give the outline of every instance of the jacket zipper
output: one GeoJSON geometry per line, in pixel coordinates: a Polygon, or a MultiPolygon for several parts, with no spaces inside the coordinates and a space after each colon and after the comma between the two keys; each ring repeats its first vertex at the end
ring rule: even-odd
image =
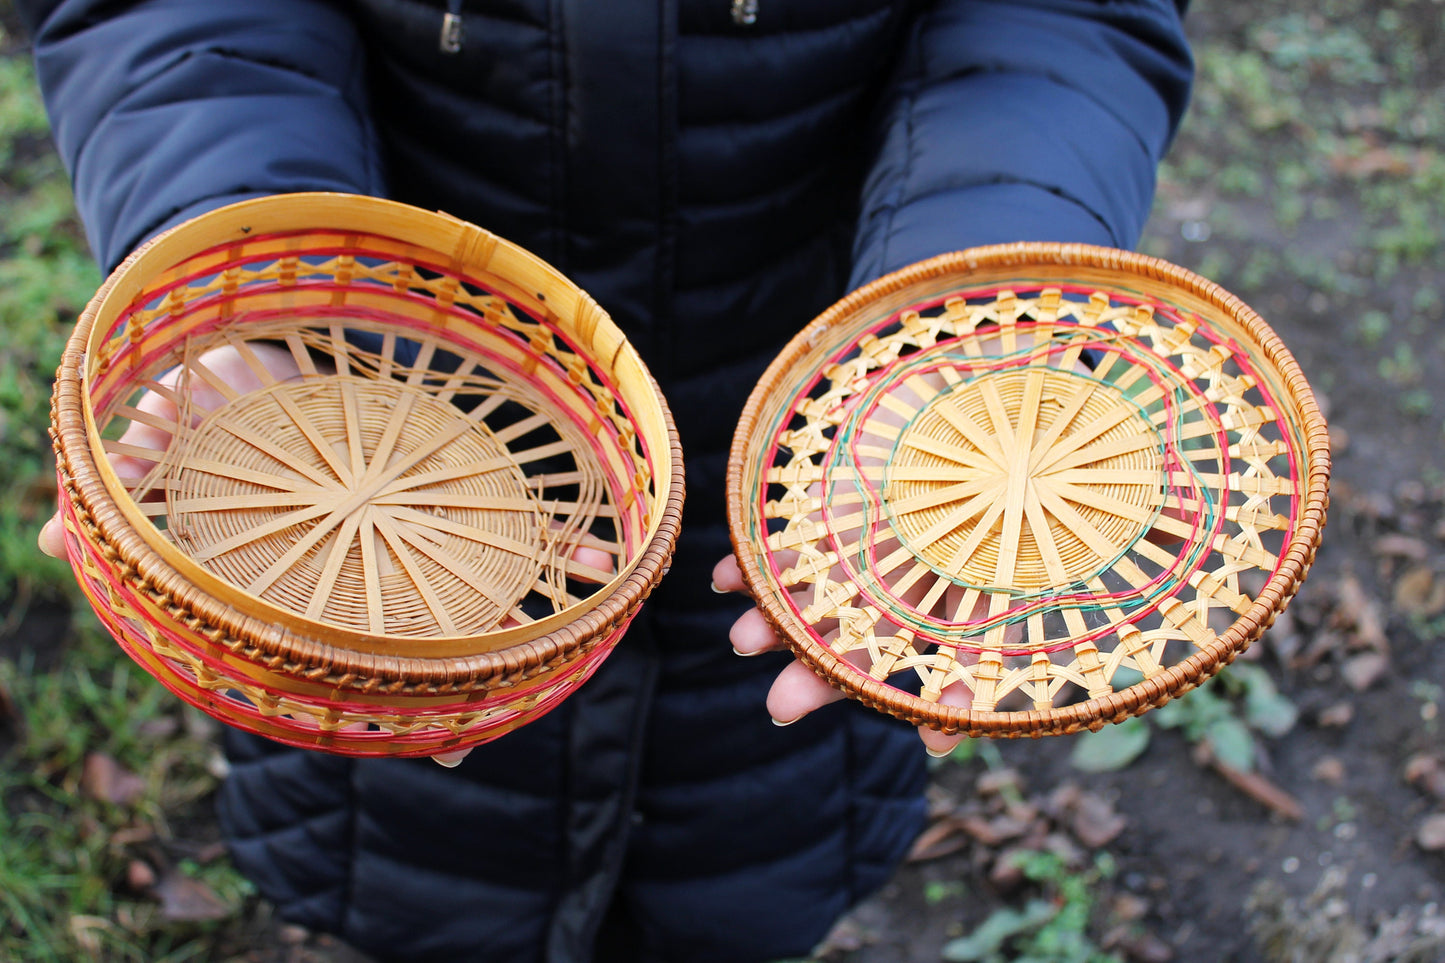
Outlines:
{"type": "Polygon", "coordinates": [[[751,26],[755,24],[757,19],[760,0],[731,0],[731,16],[734,23],[739,26],[751,26]]]}
{"type": "MultiPolygon", "coordinates": [[[[443,54],[453,55],[461,52],[464,40],[464,29],[461,11],[463,0],[448,0],[448,8],[442,19],[439,40],[439,49],[443,54]]],[[[760,0],[730,0],[730,11],[733,22],[739,26],[753,26],[757,22],[760,0]]]]}
{"type": "Polygon", "coordinates": [[[439,49],[441,53],[451,55],[461,53],[464,37],[464,30],[461,12],[463,0],[448,0],[448,8],[442,19],[439,41],[439,49]]]}

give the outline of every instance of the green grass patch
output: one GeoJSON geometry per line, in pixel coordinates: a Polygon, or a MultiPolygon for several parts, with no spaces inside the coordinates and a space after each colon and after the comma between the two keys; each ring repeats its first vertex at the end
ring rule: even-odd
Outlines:
{"type": "Polygon", "coordinates": [[[101,282],[75,217],[71,192],[63,169],[46,140],[48,129],[27,56],[0,57],[0,162],[7,176],[0,180],[0,329],[6,333],[6,350],[0,354],[0,540],[0,598],[38,593],[53,594],[66,590],[71,582],[65,565],[40,556],[34,546],[39,527],[54,509],[54,463],[48,436],[50,392],[54,373],[73,321],[101,282]]]}
{"type": "Polygon", "coordinates": [[[218,781],[217,751],[208,725],[197,725],[188,709],[124,657],[97,625],[82,630],[57,667],[39,672],[33,651],[0,661],[0,687],[13,711],[6,730],[18,736],[0,765],[0,959],[17,963],[89,960],[167,962],[219,959],[222,947],[238,948],[259,911],[250,885],[231,868],[216,842],[209,798],[218,781]],[[127,782],[105,776],[119,772],[127,782]]]}

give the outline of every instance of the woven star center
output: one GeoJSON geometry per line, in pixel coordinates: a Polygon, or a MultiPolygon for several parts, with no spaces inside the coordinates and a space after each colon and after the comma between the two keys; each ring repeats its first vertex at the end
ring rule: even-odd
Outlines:
{"type": "Polygon", "coordinates": [[[1088,376],[1036,366],[990,373],[941,389],[902,432],[886,477],[885,506],[904,545],[921,560],[955,581],[1013,593],[1037,593],[1083,582],[1102,570],[1148,530],[1164,499],[1162,443],[1156,426],[1117,388],[1088,376]]]}

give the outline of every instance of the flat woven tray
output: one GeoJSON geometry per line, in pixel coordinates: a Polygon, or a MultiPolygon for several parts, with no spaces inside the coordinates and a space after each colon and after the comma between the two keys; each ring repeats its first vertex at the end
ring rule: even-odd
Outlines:
{"type": "Polygon", "coordinates": [[[54,395],[54,430],[69,554],[82,589],[125,650],[167,687],[223,721],[289,743],[357,755],[422,755],[476,745],[536,719],[577,687],[607,655],[670,560],[682,509],[681,452],[667,406],[635,352],[595,302],[539,259],[471,224],[383,200],[309,193],[245,202],[192,220],[143,247],[113,273],[84,313],[63,357],[54,395]]]}
{"type": "Polygon", "coordinates": [[[769,621],[800,658],[846,694],[912,723],[969,735],[1032,736],[1094,729],[1161,704],[1213,675],[1260,635],[1294,594],[1312,561],[1325,516],[1330,465],[1327,429],[1305,379],[1281,341],[1252,310],[1216,285],[1166,262],[1126,252],[1077,245],[1019,244],[976,249],[932,259],[874,282],[831,307],[791,342],[762,378],[739,423],[727,483],[733,544],[746,581],[769,621]]]}

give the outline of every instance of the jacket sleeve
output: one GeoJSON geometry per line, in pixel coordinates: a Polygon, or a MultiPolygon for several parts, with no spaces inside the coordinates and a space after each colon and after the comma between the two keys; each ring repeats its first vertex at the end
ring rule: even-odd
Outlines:
{"type": "Polygon", "coordinates": [[[363,55],[356,28],[342,10],[323,0],[143,0],[121,3],[92,0],[18,0],[17,6],[31,33],[38,76],[58,148],[74,183],[77,206],[97,260],[108,270],[140,242],[168,225],[233,201],[265,194],[311,190],[377,194],[384,192],[377,145],[367,117],[363,55]]]}
{"type": "Polygon", "coordinates": [[[974,245],[1022,240],[1078,241],[1127,248],[1136,244],[1151,205],[1156,169],[1187,104],[1193,68],[1177,8],[1170,0],[940,0],[919,13],[910,29],[893,83],[884,98],[855,241],[852,287],[926,257],[974,245]]]}

